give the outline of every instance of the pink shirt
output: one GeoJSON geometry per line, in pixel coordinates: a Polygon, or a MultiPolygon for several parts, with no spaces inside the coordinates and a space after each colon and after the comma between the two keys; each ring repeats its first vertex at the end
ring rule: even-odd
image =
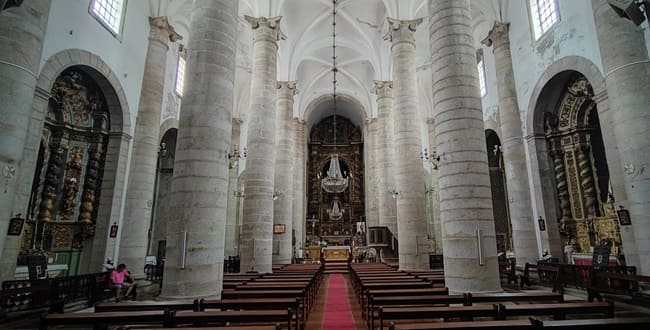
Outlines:
{"type": "Polygon", "coordinates": [[[113,270],[110,276],[111,282],[114,284],[124,284],[124,281],[127,274],[128,274],[126,270],[123,270],[120,272],[116,270],[113,270]]]}

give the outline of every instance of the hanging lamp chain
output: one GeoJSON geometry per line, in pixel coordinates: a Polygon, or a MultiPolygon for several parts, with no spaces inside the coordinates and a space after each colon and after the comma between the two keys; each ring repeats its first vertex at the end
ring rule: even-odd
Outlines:
{"type": "Polygon", "coordinates": [[[336,151],[337,145],[337,140],[336,142],[337,133],[336,118],[337,102],[336,98],[337,72],[338,70],[336,62],[337,58],[336,53],[336,14],[337,16],[336,6],[337,0],[332,0],[332,42],[332,69],[333,78],[332,82],[333,86],[333,128],[334,148],[336,151]]]}

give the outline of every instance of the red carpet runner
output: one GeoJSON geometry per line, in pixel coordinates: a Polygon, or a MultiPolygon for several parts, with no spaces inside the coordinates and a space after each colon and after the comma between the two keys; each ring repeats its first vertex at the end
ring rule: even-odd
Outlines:
{"type": "Polygon", "coordinates": [[[345,281],[342,274],[335,273],[330,275],[323,321],[323,330],[334,329],[338,330],[349,329],[356,329],[346,291],[345,281]]]}

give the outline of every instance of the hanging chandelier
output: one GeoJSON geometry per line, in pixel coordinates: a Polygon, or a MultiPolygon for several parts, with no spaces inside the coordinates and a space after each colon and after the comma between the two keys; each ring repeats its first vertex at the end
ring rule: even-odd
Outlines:
{"type": "Polygon", "coordinates": [[[340,203],[338,200],[334,200],[332,207],[332,208],[327,210],[330,219],[333,220],[339,220],[343,217],[343,213],[345,211],[341,208],[340,203]]]}
{"type": "MultiPolygon", "coordinates": [[[[336,152],[330,156],[330,165],[326,177],[321,180],[321,185],[324,190],[329,193],[342,193],[348,186],[348,178],[343,176],[340,167],[340,161],[336,152]]],[[[337,70],[336,61],[336,0],[332,0],[333,5],[332,14],[333,19],[332,20],[332,70],[333,78],[332,82],[333,86],[333,132],[334,146],[335,152],[337,147],[336,144],[337,131],[336,124],[336,112],[337,108],[336,101],[337,70]]],[[[337,204],[336,200],[333,209],[337,204]]],[[[332,218],[331,213],[329,218],[332,218]]]]}

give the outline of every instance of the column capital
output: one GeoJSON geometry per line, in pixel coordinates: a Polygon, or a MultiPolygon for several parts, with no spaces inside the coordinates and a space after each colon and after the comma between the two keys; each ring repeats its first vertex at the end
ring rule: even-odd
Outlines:
{"type": "Polygon", "coordinates": [[[389,29],[385,35],[383,40],[388,40],[394,44],[402,42],[406,42],[411,43],[415,46],[415,33],[418,25],[423,22],[423,18],[420,18],[412,20],[400,20],[391,18],[387,18],[389,25],[389,29]]]}
{"type": "Polygon", "coordinates": [[[509,44],[509,23],[495,21],[493,26],[486,37],[486,38],[481,41],[481,43],[489,47],[494,44],[494,49],[504,44],[509,44]]]}
{"type": "Polygon", "coordinates": [[[246,21],[250,24],[253,31],[253,40],[256,41],[264,40],[267,41],[275,42],[286,39],[286,35],[281,31],[280,26],[280,21],[283,16],[269,17],[271,18],[261,17],[254,17],[246,15],[244,17],[246,21]]]}
{"type": "Polygon", "coordinates": [[[293,119],[294,123],[297,123],[295,124],[305,126],[306,124],[306,120],[302,118],[298,117],[294,117],[293,119]]]}
{"type": "Polygon", "coordinates": [[[149,36],[149,40],[157,41],[167,46],[169,41],[174,42],[182,39],[182,36],[179,35],[169,23],[167,16],[159,16],[157,17],[149,17],[150,31],[149,36]]]}
{"type": "Polygon", "coordinates": [[[279,94],[283,94],[286,97],[292,97],[297,94],[299,92],[296,87],[297,81],[277,81],[276,88],[278,90],[279,94]]]}
{"type": "Polygon", "coordinates": [[[392,81],[382,81],[374,80],[374,87],[371,91],[372,93],[377,94],[377,99],[384,98],[391,98],[392,96],[392,89],[393,85],[392,81]]]}
{"type": "Polygon", "coordinates": [[[428,125],[434,125],[435,123],[435,122],[434,118],[427,118],[426,123],[428,125]]]}

